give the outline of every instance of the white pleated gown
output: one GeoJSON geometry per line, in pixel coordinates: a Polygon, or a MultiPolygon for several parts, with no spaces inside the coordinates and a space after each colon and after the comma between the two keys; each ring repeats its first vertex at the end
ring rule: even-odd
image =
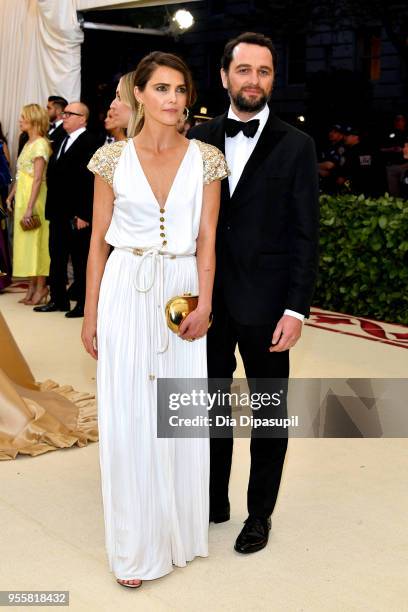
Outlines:
{"type": "Polygon", "coordinates": [[[133,141],[129,141],[101,147],[88,167],[103,177],[111,174],[115,200],[113,216],[105,240],[115,248],[108,259],[100,287],[97,330],[98,352],[97,381],[101,479],[107,553],[111,571],[120,579],[155,579],[172,571],[174,565],[181,567],[196,556],[208,557],[209,479],[209,438],[161,439],[156,437],[157,421],[156,388],[158,377],[207,378],[206,337],[188,343],[165,328],[162,313],[168,299],[186,292],[198,294],[198,279],[195,252],[201,212],[203,187],[203,143],[191,140],[162,212],[138,160],[133,141]],[[122,247],[160,250],[185,257],[170,258],[152,254],[140,258],[122,247]],[[113,162],[109,147],[115,148],[117,160],[113,162]],[[158,352],[167,343],[167,350],[158,352]]]}

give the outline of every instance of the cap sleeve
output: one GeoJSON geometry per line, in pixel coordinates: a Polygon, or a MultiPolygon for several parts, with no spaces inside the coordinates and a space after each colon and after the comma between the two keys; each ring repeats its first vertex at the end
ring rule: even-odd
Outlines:
{"type": "Polygon", "coordinates": [[[113,181],[114,175],[119,159],[124,148],[128,141],[118,141],[104,145],[97,150],[89,162],[87,167],[93,174],[97,174],[111,186],[113,185],[113,181]]]}
{"type": "Polygon", "coordinates": [[[216,147],[198,140],[195,140],[199,147],[203,158],[203,178],[204,184],[208,184],[216,180],[220,180],[226,177],[230,174],[225,158],[222,152],[216,147]]]}
{"type": "Polygon", "coordinates": [[[46,162],[48,162],[51,152],[50,146],[48,142],[45,138],[38,138],[33,144],[30,153],[31,159],[32,161],[39,157],[43,157],[46,162]]]}

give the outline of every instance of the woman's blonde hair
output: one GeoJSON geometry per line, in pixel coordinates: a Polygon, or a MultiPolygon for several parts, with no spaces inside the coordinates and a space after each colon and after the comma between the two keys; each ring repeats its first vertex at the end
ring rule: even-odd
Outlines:
{"type": "Polygon", "coordinates": [[[21,112],[22,117],[26,120],[30,122],[33,127],[37,128],[39,135],[46,138],[49,126],[49,118],[46,110],[37,104],[29,104],[24,106],[21,112]]]}
{"type": "Polygon", "coordinates": [[[127,136],[131,138],[135,136],[138,117],[138,105],[134,93],[134,89],[135,83],[134,83],[136,71],[128,72],[120,78],[119,85],[119,92],[121,101],[123,102],[131,108],[131,115],[127,129],[127,136]]]}

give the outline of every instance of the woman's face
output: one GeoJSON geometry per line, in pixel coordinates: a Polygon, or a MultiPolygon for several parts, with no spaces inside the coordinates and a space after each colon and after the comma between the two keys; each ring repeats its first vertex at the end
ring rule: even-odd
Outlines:
{"type": "Polygon", "coordinates": [[[25,115],[21,115],[19,121],[19,126],[21,131],[26,132],[30,129],[31,125],[31,122],[27,120],[24,116],[25,115]]]}
{"type": "Polygon", "coordinates": [[[109,131],[114,129],[118,126],[115,123],[115,121],[112,115],[112,111],[110,110],[109,110],[104,121],[104,125],[106,130],[109,131]]]}
{"type": "Polygon", "coordinates": [[[136,85],[135,92],[136,99],[144,104],[144,113],[147,120],[153,120],[163,125],[176,126],[182,116],[186,106],[187,100],[187,89],[184,77],[178,70],[164,66],[159,66],[152,74],[143,91],[141,91],[136,85]]]}
{"type": "Polygon", "coordinates": [[[120,80],[118,86],[116,90],[116,97],[112,102],[110,106],[111,114],[111,118],[113,125],[109,129],[115,128],[116,127],[127,128],[130,120],[132,110],[131,107],[120,99],[120,80]]]}

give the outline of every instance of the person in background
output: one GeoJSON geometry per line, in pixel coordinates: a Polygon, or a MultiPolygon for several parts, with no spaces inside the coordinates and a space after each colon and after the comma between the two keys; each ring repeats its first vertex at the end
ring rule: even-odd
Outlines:
{"type": "Polygon", "coordinates": [[[6,201],[11,181],[10,168],[10,157],[7,144],[7,139],[3,132],[1,122],[0,125],[0,292],[11,284],[11,275],[12,271],[7,226],[7,216],[6,201]]]}
{"type": "Polygon", "coordinates": [[[8,195],[9,187],[11,182],[10,165],[10,155],[9,153],[7,139],[3,132],[1,122],[0,123],[0,197],[4,206],[8,195]]]}
{"type": "Polygon", "coordinates": [[[20,119],[20,129],[28,135],[28,140],[18,158],[16,180],[6,202],[10,211],[14,200],[13,276],[30,278],[27,294],[20,302],[27,304],[39,304],[45,300],[48,293],[46,285],[46,278],[49,273],[50,261],[48,248],[49,230],[49,225],[45,218],[45,203],[47,191],[46,178],[47,165],[51,152],[51,147],[46,136],[48,128],[48,117],[46,111],[37,104],[30,104],[23,107],[20,119]],[[41,225],[35,229],[23,230],[21,222],[29,229],[33,221],[33,215],[38,215],[41,225]]]}
{"type": "Polygon", "coordinates": [[[121,127],[117,125],[113,117],[112,109],[109,109],[105,118],[104,123],[105,129],[107,133],[106,139],[104,144],[110,144],[110,143],[127,139],[126,132],[126,128],[121,127]]]}
{"type": "Polygon", "coordinates": [[[335,123],[330,129],[328,133],[328,146],[321,152],[318,166],[321,191],[325,193],[334,193],[338,190],[337,183],[338,174],[344,162],[345,145],[344,140],[344,129],[339,123],[335,123]]]}
{"type": "Polygon", "coordinates": [[[405,115],[399,114],[394,117],[393,128],[387,137],[384,147],[381,148],[381,152],[385,155],[386,170],[387,174],[388,191],[390,195],[397,197],[401,195],[401,188],[402,178],[406,170],[408,170],[408,161],[404,158],[403,149],[407,136],[407,121],[405,115]]]}
{"type": "Polygon", "coordinates": [[[49,118],[50,123],[48,133],[48,137],[51,143],[53,151],[58,150],[66,135],[63,125],[63,120],[62,113],[67,105],[68,103],[66,99],[60,96],[49,96],[46,108],[49,118]]]}
{"type": "Polygon", "coordinates": [[[337,178],[337,185],[346,187],[348,191],[354,194],[363,194],[368,197],[374,194],[376,184],[374,172],[374,157],[372,151],[362,142],[360,129],[348,125],[345,130],[345,135],[344,140],[346,148],[344,156],[345,160],[343,165],[339,170],[339,175],[337,178]]]}
{"type": "Polygon", "coordinates": [[[8,148],[8,144],[7,139],[3,131],[2,125],[0,121],[0,142],[3,146],[3,152],[8,164],[10,165],[10,154],[8,148]]]}
{"type": "Polygon", "coordinates": [[[177,128],[178,132],[184,136],[187,136],[188,133],[193,126],[193,121],[187,117],[183,116],[182,116],[179,121],[177,125],[177,128]]]}
{"type": "Polygon", "coordinates": [[[51,300],[48,304],[34,308],[36,312],[69,311],[65,314],[69,318],[82,317],[85,298],[85,275],[91,230],[93,187],[93,176],[87,169],[87,165],[97,147],[97,141],[86,129],[89,113],[88,107],[80,102],[72,102],[63,111],[63,125],[67,134],[58,151],[54,152],[50,161],[47,177],[48,183],[48,191],[45,214],[50,221],[50,252],[51,258],[50,281],[51,300]],[[74,271],[77,305],[71,310],[66,285],[66,274],[69,255],[71,255],[74,271]]]}
{"type": "Polygon", "coordinates": [[[135,72],[131,72],[127,73],[120,78],[116,91],[116,95],[110,106],[111,116],[112,122],[116,127],[120,127],[126,129],[128,138],[135,136],[137,123],[139,119],[138,110],[133,92],[135,72]]]}
{"type": "MultiPolygon", "coordinates": [[[[404,173],[401,184],[401,195],[404,199],[408,200],[408,168],[404,173]]],[[[407,136],[403,149],[403,155],[404,159],[408,161],[408,136],[407,136]]]]}

